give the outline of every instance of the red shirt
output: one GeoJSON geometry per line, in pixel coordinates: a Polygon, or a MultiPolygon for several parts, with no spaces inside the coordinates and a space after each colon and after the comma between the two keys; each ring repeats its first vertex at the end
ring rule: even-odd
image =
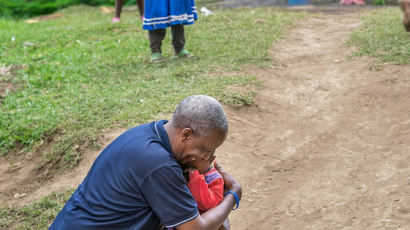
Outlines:
{"type": "Polygon", "coordinates": [[[216,169],[212,169],[204,174],[199,174],[198,170],[192,171],[189,175],[190,178],[188,183],[188,187],[196,202],[199,210],[202,213],[216,206],[223,200],[224,182],[222,177],[216,169]]]}

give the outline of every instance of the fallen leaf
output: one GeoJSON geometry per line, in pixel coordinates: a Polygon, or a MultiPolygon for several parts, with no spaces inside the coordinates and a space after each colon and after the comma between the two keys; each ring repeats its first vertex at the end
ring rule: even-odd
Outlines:
{"type": "Polygon", "coordinates": [[[114,8],[111,8],[105,7],[104,6],[102,7],[101,8],[102,13],[106,14],[114,12],[114,8]]]}

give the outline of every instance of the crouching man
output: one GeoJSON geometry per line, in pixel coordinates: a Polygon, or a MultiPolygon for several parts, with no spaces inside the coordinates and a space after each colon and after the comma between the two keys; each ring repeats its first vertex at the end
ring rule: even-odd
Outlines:
{"type": "Polygon", "coordinates": [[[232,209],[237,207],[241,198],[242,190],[237,180],[219,166],[216,168],[223,177],[226,192],[222,202],[212,209],[200,214],[196,203],[190,192],[183,174],[184,170],[188,168],[197,169],[208,169],[215,156],[215,150],[225,141],[228,131],[228,125],[226,116],[222,107],[213,97],[197,95],[188,97],[181,101],[170,121],[165,120],[157,121],[135,127],[123,133],[102,151],[96,160],[85,178],[57,216],[49,229],[132,229],[155,230],[162,223],[168,228],[176,228],[180,230],[187,230],[218,229],[228,217],[232,209]]]}

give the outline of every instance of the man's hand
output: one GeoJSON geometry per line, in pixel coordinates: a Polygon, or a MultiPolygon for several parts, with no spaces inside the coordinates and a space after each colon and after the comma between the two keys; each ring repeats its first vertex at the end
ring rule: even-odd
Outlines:
{"type": "Polygon", "coordinates": [[[238,196],[241,201],[242,191],[242,189],[238,181],[221,167],[221,166],[218,162],[214,162],[214,166],[216,170],[220,173],[223,178],[224,182],[224,185],[227,190],[231,190],[235,192],[238,196]]]}

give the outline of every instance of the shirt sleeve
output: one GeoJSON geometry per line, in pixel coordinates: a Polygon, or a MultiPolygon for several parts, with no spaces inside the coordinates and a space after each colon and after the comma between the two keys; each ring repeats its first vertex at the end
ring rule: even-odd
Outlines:
{"type": "Polygon", "coordinates": [[[141,187],[142,192],[147,202],[164,225],[168,228],[172,228],[182,224],[191,220],[198,216],[199,212],[196,203],[191,194],[187,186],[181,170],[178,166],[170,165],[169,166],[165,166],[155,171],[144,180],[141,187]]]}
{"type": "Polygon", "coordinates": [[[197,203],[199,210],[204,212],[214,207],[220,203],[223,199],[223,191],[224,185],[223,180],[220,174],[216,170],[208,173],[204,175],[198,174],[200,173],[196,170],[190,173],[190,179],[188,185],[191,192],[197,203]]]}

